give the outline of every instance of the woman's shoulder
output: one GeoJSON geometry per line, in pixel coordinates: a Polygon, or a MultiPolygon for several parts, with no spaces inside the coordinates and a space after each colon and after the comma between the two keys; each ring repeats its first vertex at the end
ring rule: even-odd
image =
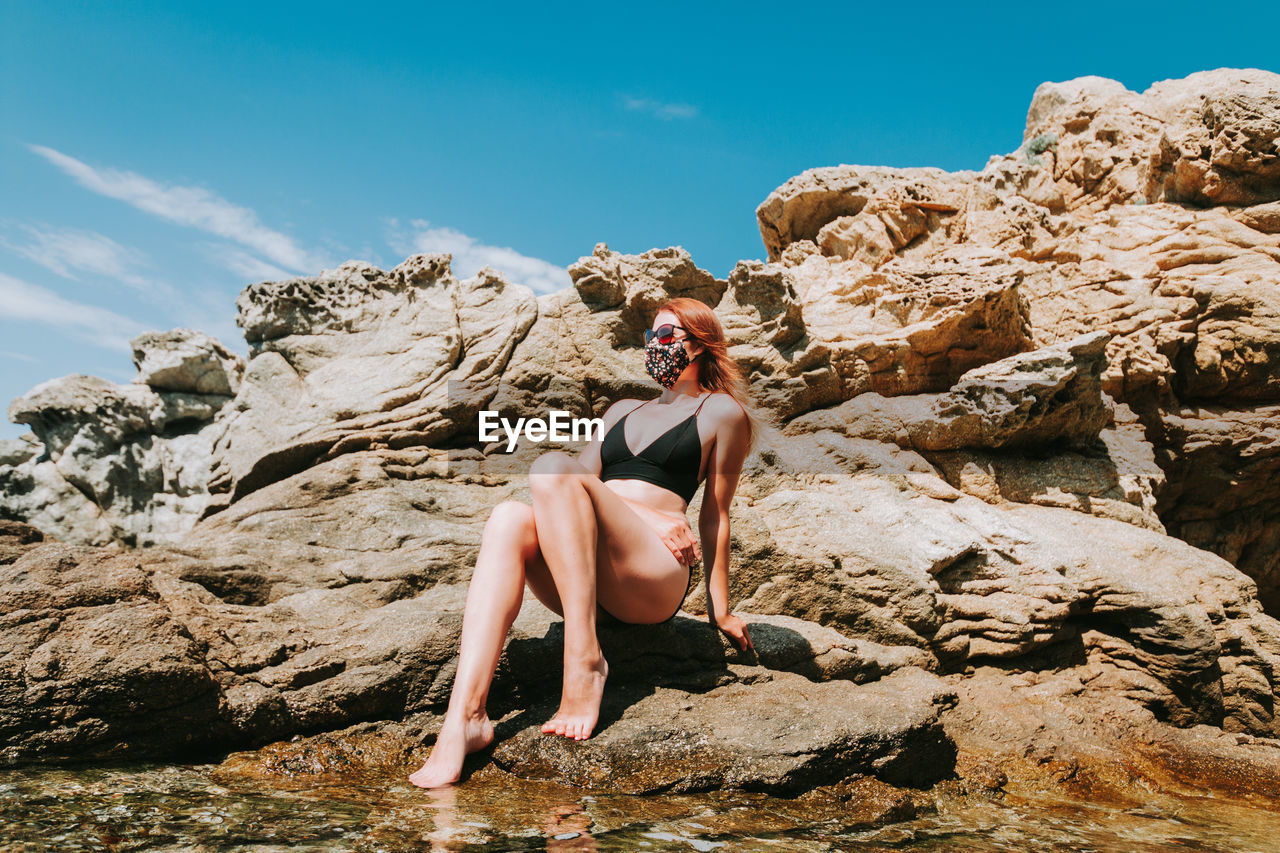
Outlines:
{"type": "Polygon", "coordinates": [[[706,400],[702,410],[718,421],[722,420],[729,423],[745,423],[747,419],[746,411],[733,395],[724,391],[714,391],[706,400]]]}
{"type": "Polygon", "coordinates": [[[727,411],[736,411],[745,413],[743,407],[733,395],[726,391],[717,390],[711,392],[706,400],[706,404],[707,408],[718,408],[727,411]]]}
{"type": "Polygon", "coordinates": [[[607,424],[620,418],[631,411],[639,405],[643,404],[644,401],[634,398],[624,398],[615,401],[607,408],[601,417],[607,424]]]}

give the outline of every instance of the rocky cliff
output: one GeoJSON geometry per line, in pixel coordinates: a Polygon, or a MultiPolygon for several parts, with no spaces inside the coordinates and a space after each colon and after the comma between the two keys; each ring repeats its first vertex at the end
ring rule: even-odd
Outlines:
{"type": "MultiPolygon", "coordinates": [[[[558,694],[557,622],[530,598],[500,666],[493,711],[506,713],[494,761],[515,773],[639,791],[739,785],[786,792],[861,774],[917,785],[957,773],[978,783],[1002,772],[1070,783],[1228,786],[1233,778],[1280,797],[1280,485],[1280,75],[1220,68],[1135,92],[1093,76],[1037,88],[1020,148],[970,172],[846,165],[809,170],[776,189],[756,211],[769,260],[742,261],[721,281],[677,247],[624,256],[602,244],[569,268],[574,288],[540,297],[489,269],[460,282],[445,255],[416,255],[388,272],[354,261],[315,277],[250,285],[237,302],[251,357],[245,365],[216,342],[186,329],[138,338],[131,386],[76,375],[35,388],[9,408],[33,435],[0,446],[0,571],[3,755],[9,762],[134,753],[172,757],[380,721],[386,736],[428,743],[448,692],[466,579],[491,507],[529,494],[523,472],[545,445],[525,445],[512,457],[475,443],[477,411],[601,413],[616,398],[656,393],[641,364],[642,331],[663,299],[689,295],[715,307],[771,425],[750,460],[734,503],[731,597],[758,637],[759,654],[745,658],[692,616],[660,629],[601,630],[613,672],[599,735],[580,745],[536,738],[542,705],[558,694]]],[[[695,584],[690,613],[706,601],[695,584]]]]}

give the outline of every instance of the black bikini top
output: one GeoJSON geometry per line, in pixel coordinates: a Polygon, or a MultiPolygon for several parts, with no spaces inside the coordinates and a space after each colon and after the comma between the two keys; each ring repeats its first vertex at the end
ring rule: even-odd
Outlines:
{"type": "Polygon", "coordinates": [[[697,414],[712,392],[707,394],[694,413],[667,431],[643,449],[639,455],[633,454],[625,440],[625,419],[640,406],[636,406],[615,424],[604,438],[601,449],[602,470],[599,478],[603,481],[614,479],[637,479],[652,483],[675,493],[684,499],[687,504],[693,497],[700,483],[698,477],[702,459],[702,447],[697,428],[697,414]]]}

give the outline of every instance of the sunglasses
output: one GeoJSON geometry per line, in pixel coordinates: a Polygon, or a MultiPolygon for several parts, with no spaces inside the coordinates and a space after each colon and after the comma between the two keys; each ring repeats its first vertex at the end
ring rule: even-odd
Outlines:
{"type": "Polygon", "coordinates": [[[675,340],[674,335],[674,329],[680,329],[686,332],[686,337],[689,337],[686,330],[682,327],[672,324],[664,324],[655,330],[651,329],[646,329],[644,333],[646,345],[656,337],[658,342],[665,345],[671,343],[675,340]]]}

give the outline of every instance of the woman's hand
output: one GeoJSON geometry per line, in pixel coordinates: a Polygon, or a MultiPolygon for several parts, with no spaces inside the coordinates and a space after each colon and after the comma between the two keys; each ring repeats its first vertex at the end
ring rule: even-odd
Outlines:
{"type": "Polygon", "coordinates": [[[741,618],[731,613],[717,619],[717,627],[727,635],[743,651],[750,649],[754,650],[754,646],[747,629],[747,625],[741,618]]]}
{"type": "Polygon", "coordinates": [[[655,512],[652,516],[651,524],[662,540],[682,565],[689,566],[694,562],[701,559],[701,549],[685,517],[675,517],[655,512]]]}

